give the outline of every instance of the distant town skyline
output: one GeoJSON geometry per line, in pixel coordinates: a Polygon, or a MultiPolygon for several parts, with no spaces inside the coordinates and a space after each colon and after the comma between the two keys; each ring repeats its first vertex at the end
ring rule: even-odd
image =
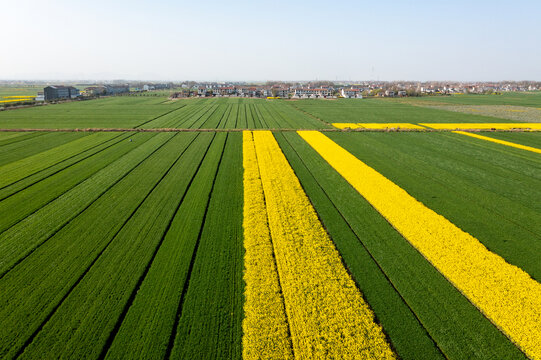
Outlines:
{"type": "Polygon", "coordinates": [[[345,1],[334,3],[322,1],[298,2],[277,1],[264,3],[244,1],[194,3],[182,1],[160,0],[151,2],[134,0],[104,1],[57,0],[47,2],[29,0],[22,2],[7,2],[2,5],[3,18],[0,24],[0,31],[4,36],[0,61],[0,80],[112,80],[116,79],[170,81],[190,80],[205,81],[283,81],[318,80],[341,81],[362,80],[401,81],[483,81],[524,80],[541,81],[541,49],[538,45],[541,29],[538,25],[541,3],[529,0],[505,1],[493,0],[441,2],[427,1],[345,1]]]}

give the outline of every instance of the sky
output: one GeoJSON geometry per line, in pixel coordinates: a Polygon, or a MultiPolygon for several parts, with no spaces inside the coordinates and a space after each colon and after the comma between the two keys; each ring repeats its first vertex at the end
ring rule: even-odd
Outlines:
{"type": "Polygon", "coordinates": [[[541,0],[489,1],[482,0],[380,1],[251,1],[89,0],[0,0],[0,79],[55,80],[197,80],[201,81],[342,80],[406,80],[423,81],[436,80],[475,81],[525,80],[541,81],[541,0]]]}

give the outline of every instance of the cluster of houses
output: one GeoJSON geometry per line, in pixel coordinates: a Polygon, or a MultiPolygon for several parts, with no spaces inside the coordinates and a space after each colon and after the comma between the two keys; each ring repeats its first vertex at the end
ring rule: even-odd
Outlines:
{"type": "Polygon", "coordinates": [[[48,101],[56,100],[73,99],[83,96],[89,96],[112,95],[121,94],[130,92],[129,85],[103,85],[93,86],[85,88],[83,92],[73,86],[55,85],[51,85],[44,88],[43,92],[38,92],[37,101],[43,100],[48,101]]]}
{"type": "Polygon", "coordinates": [[[431,95],[445,95],[466,93],[475,94],[497,93],[507,91],[532,91],[541,90],[541,83],[531,82],[481,82],[477,83],[425,82],[396,82],[370,81],[362,83],[351,83],[311,82],[295,83],[277,82],[258,85],[243,83],[200,83],[192,82],[170,83],[132,83],[131,85],[119,83],[89,86],[82,91],[72,86],[54,85],[45,87],[43,92],[38,93],[36,100],[46,100],[71,99],[83,96],[107,96],[130,93],[137,93],[158,90],[177,89],[170,97],[176,98],[187,97],[236,97],[269,98],[313,99],[324,98],[348,98],[361,99],[367,96],[390,97],[397,97],[431,95]]]}
{"type": "Polygon", "coordinates": [[[244,97],[267,98],[289,98],[298,99],[335,98],[339,97],[352,98],[362,98],[364,89],[355,87],[337,88],[329,86],[319,86],[315,87],[307,86],[297,86],[293,87],[277,85],[273,86],[249,86],[227,85],[224,86],[211,84],[199,85],[191,87],[185,87],[172,95],[173,98],[188,97],[244,97]]]}

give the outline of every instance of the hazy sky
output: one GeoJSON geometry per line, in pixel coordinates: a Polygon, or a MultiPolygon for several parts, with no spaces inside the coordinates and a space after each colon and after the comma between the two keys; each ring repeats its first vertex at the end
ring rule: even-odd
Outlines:
{"type": "Polygon", "coordinates": [[[210,1],[66,0],[0,0],[0,79],[105,79],[184,80],[309,80],[313,79],[342,80],[541,80],[541,1],[458,0],[404,1],[210,1]]]}

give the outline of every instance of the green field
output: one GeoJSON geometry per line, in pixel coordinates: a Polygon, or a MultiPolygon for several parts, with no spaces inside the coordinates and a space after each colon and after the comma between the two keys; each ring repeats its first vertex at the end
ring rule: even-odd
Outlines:
{"type": "Polygon", "coordinates": [[[24,128],[45,129],[128,128],[177,128],[200,129],[258,129],[262,128],[310,129],[330,127],[329,125],[297,110],[284,101],[271,101],[255,99],[227,98],[203,99],[186,99],[171,101],[161,96],[123,96],[95,100],[74,102],[0,112],[0,129],[20,129],[24,128]]]}
{"type": "MultiPolygon", "coordinates": [[[[244,227],[243,138],[243,129],[270,130],[337,250],[343,264],[384,332],[386,343],[400,359],[515,359],[536,358],[537,352],[522,347],[440,271],[295,130],[324,130],[323,134],[428,207],[474,237],[492,253],[525,272],[537,286],[541,280],[541,154],[450,132],[343,132],[329,125],[335,122],[506,122],[510,120],[421,107],[387,99],[290,101],[229,98],[168,100],[165,96],[122,96],[0,112],[0,129],[42,129],[38,131],[0,131],[0,331],[0,358],[5,359],[107,359],[128,358],[178,359],[243,359],[243,320],[246,316],[244,227]],[[117,131],[45,131],[95,128],[117,131]],[[160,129],[153,133],[136,129],[160,129]]],[[[426,100],[481,105],[495,99],[521,106],[541,106],[540,94],[509,94],[488,96],[434,97],[426,100]]],[[[541,149],[541,132],[483,132],[481,135],[541,149]]],[[[296,313],[287,312],[292,322],[296,313]]]]}
{"type": "Polygon", "coordinates": [[[333,101],[303,100],[295,101],[291,101],[292,106],[302,111],[320,119],[328,123],[398,123],[402,122],[409,123],[456,123],[511,122],[508,120],[491,117],[468,114],[464,114],[437,109],[415,106],[406,102],[399,102],[392,99],[340,99],[333,101]]]}
{"type": "Polygon", "coordinates": [[[541,91],[536,91],[534,92],[507,92],[496,95],[487,95],[469,94],[445,96],[430,96],[418,98],[409,98],[402,101],[414,103],[421,101],[428,102],[461,105],[508,105],[534,107],[538,108],[541,107],[541,91]]]}

